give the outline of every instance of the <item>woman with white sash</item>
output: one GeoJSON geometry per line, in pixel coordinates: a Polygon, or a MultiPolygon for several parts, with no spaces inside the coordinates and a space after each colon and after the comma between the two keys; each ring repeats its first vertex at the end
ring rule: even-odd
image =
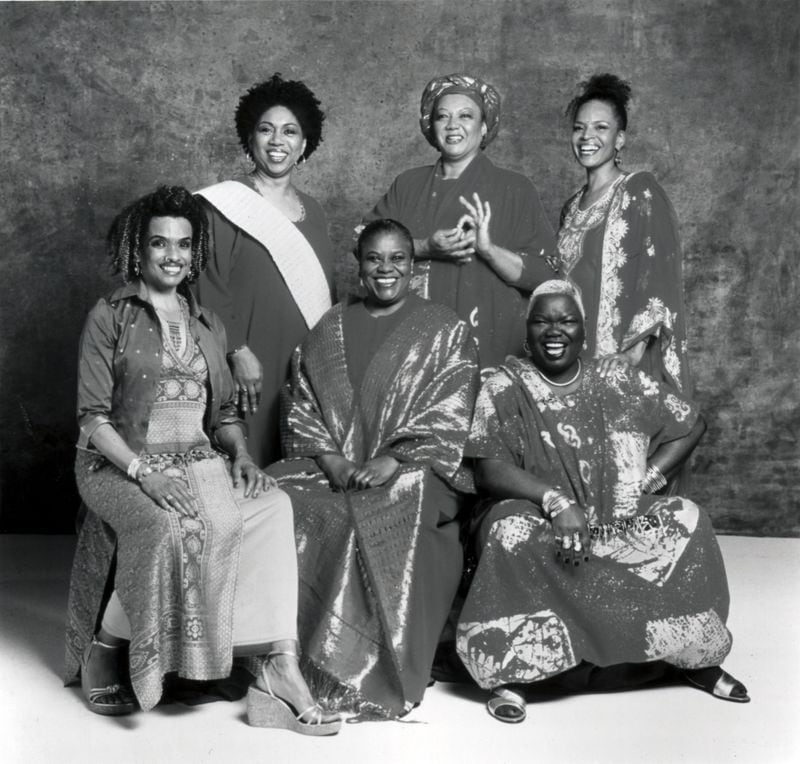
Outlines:
{"type": "Polygon", "coordinates": [[[320,144],[324,117],[319,101],[303,82],[284,80],[277,74],[250,89],[240,98],[235,117],[239,140],[255,167],[249,174],[199,190],[209,216],[210,260],[196,287],[200,303],[220,315],[227,331],[228,358],[237,391],[239,408],[248,425],[248,450],[261,468],[281,458],[279,435],[279,392],[287,378],[292,352],[331,304],[333,253],[325,214],[318,203],[293,185],[294,174],[320,144]]]}

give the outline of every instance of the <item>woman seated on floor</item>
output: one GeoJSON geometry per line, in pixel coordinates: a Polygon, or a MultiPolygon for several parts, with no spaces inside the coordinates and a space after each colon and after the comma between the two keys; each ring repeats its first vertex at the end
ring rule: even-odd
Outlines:
{"type": "Polygon", "coordinates": [[[70,588],[67,643],[67,681],[78,673],[89,709],[99,714],[119,715],[153,707],[161,698],[163,677],[170,672],[198,681],[230,675],[233,656],[250,656],[249,666],[258,677],[248,693],[248,718],[252,725],[286,727],[307,734],[333,734],[341,721],[315,704],[298,668],[296,636],[297,575],[291,502],[255,464],[248,453],[226,359],[225,332],[218,318],[195,303],[188,286],[205,267],[208,241],[206,217],[201,204],[185,188],[165,186],[133,203],[114,220],[107,241],[113,267],[125,284],[95,305],[88,317],[81,340],[78,389],[79,440],[76,473],[79,491],[88,509],[78,540],[70,588]]]}
{"type": "Polygon", "coordinates": [[[285,459],[268,469],[293,500],[301,584],[299,626],[311,689],[341,709],[358,711],[363,716],[398,716],[423,699],[437,643],[460,579],[463,559],[457,516],[463,500],[459,488],[470,486],[460,468],[478,382],[476,347],[465,324],[450,309],[408,293],[413,266],[413,242],[407,229],[396,221],[380,219],[365,226],[357,242],[360,276],[367,295],[363,301],[332,307],[296,351],[283,405],[285,459]]]}
{"type": "Polygon", "coordinates": [[[655,674],[656,665],[677,668],[688,682],[720,698],[747,703],[746,688],[719,667],[732,645],[726,625],[729,600],[724,564],[708,516],[688,499],[655,495],[688,457],[706,428],[696,408],[640,371],[612,361],[581,360],[585,318],[579,292],[567,281],[548,281],[533,291],[527,322],[526,359],[510,358],[485,384],[479,396],[466,454],[476,459],[476,483],[491,499],[478,527],[479,561],[457,630],[457,652],[477,684],[492,691],[488,711],[501,721],[520,722],[525,716],[525,687],[565,672],[574,688],[581,669],[627,665],[629,677],[655,674]],[[660,447],[648,458],[648,445],[658,435],[660,447]]]}

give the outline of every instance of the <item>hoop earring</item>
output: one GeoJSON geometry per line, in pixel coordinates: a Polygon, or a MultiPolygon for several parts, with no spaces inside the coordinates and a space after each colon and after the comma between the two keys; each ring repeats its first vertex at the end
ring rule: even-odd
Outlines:
{"type": "Polygon", "coordinates": [[[531,350],[529,344],[527,340],[525,340],[523,344],[523,350],[526,355],[530,357],[531,355],[531,350]]]}
{"type": "Polygon", "coordinates": [[[302,167],[306,162],[306,157],[302,156],[301,157],[301,158],[295,162],[294,166],[296,170],[300,171],[302,167]]]}

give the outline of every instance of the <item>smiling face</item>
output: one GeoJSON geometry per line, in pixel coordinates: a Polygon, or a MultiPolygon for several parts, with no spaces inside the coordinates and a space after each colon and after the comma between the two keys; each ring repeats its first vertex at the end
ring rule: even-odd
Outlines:
{"type": "Polygon", "coordinates": [[[577,304],[571,296],[558,294],[544,294],[536,298],[529,315],[527,326],[527,339],[533,364],[549,378],[557,382],[561,382],[572,377],[577,370],[577,361],[583,345],[585,335],[583,319],[577,304]]]}
{"type": "Polygon", "coordinates": [[[480,108],[471,98],[462,94],[449,94],[443,96],[438,100],[432,116],[432,124],[437,145],[444,160],[472,159],[480,150],[482,141],[487,131],[480,108]]]}
{"type": "Polygon", "coordinates": [[[406,298],[412,273],[412,254],[407,240],[398,233],[391,231],[377,232],[362,242],[360,249],[359,272],[367,293],[367,304],[379,308],[399,308],[406,298]]]}
{"type": "Polygon", "coordinates": [[[608,103],[598,100],[591,100],[582,105],[577,111],[573,125],[571,141],[574,155],[580,164],[587,169],[600,167],[614,162],[617,151],[621,150],[625,142],[625,132],[619,128],[619,123],[613,107],[608,103]]]}
{"type": "Polygon", "coordinates": [[[250,143],[250,150],[257,169],[272,177],[282,177],[291,172],[304,153],[306,144],[299,121],[293,113],[284,106],[277,105],[269,108],[260,117],[251,136],[250,143]]]}
{"type": "Polygon", "coordinates": [[[140,258],[141,277],[150,290],[163,293],[174,292],[182,281],[189,275],[192,261],[192,224],[184,217],[152,217],[149,223],[140,258]]]}

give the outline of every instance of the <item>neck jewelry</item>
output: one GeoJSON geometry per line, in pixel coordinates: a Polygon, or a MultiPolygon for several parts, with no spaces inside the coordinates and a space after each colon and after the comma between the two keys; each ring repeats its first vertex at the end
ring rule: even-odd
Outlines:
{"type": "Polygon", "coordinates": [[[562,383],[551,380],[540,370],[536,368],[537,372],[544,381],[553,386],[558,387],[566,387],[574,383],[578,378],[581,373],[582,368],[581,365],[581,359],[578,357],[578,369],[572,379],[562,383]]]}

